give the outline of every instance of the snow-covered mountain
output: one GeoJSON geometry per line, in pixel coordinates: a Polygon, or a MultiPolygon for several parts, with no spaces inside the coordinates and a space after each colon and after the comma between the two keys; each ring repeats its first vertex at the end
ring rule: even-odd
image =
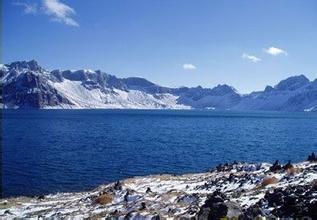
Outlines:
{"type": "Polygon", "coordinates": [[[240,103],[233,107],[233,109],[240,110],[263,110],[286,111],[317,111],[317,80],[312,82],[303,75],[296,76],[290,77],[282,81],[273,87],[267,86],[264,91],[258,92],[254,92],[248,95],[244,96],[240,103]]]}
{"type": "Polygon", "coordinates": [[[189,109],[193,108],[206,109],[231,110],[266,110],[289,111],[317,111],[317,80],[311,81],[303,75],[291,77],[282,81],[273,87],[267,86],[264,91],[256,92],[246,95],[240,95],[233,87],[226,85],[219,85],[213,88],[203,88],[200,86],[192,88],[185,87],[177,88],[170,88],[161,86],[153,83],[145,79],[136,77],[120,78],[100,71],[84,70],[79,70],[75,71],[67,70],[63,71],[59,70],[48,71],[41,67],[35,60],[27,62],[23,61],[14,62],[10,64],[0,65],[0,75],[3,89],[1,101],[5,108],[128,108],[151,109],[189,109]]]}

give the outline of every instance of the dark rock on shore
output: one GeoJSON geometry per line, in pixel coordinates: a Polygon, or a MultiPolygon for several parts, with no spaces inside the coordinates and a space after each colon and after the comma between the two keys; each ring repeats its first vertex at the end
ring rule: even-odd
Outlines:
{"type": "Polygon", "coordinates": [[[307,160],[310,162],[317,162],[317,158],[314,152],[310,155],[309,155],[307,160]]]}
{"type": "Polygon", "coordinates": [[[224,201],[225,201],[226,197],[224,194],[219,191],[215,191],[215,192],[208,196],[207,200],[206,200],[204,205],[201,208],[198,214],[198,219],[202,219],[200,220],[207,219],[216,220],[227,216],[228,208],[224,201]]]}
{"type": "Polygon", "coordinates": [[[278,171],[282,169],[282,166],[280,165],[278,160],[276,160],[274,164],[271,166],[269,170],[272,172],[274,172],[278,171]]]}
{"type": "Polygon", "coordinates": [[[219,165],[215,170],[204,173],[200,173],[180,175],[157,175],[132,178],[101,186],[92,191],[76,193],[62,193],[30,198],[22,197],[0,200],[0,218],[36,218],[40,217],[47,218],[75,218],[156,219],[216,219],[225,218],[254,219],[258,217],[275,218],[304,218],[317,219],[317,164],[314,160],[315,157],[313,153],[306,162],[292,164],[288,162],[284,166],[277,161],[273,164],[263,163],[259,164],[237,163],[219,165]]]}

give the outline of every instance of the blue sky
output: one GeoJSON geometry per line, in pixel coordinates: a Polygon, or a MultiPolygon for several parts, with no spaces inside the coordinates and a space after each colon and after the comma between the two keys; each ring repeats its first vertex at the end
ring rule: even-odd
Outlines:
{"type": "Polygon", "coordinates": [[[305,74],[310,80],[317,78],[317,63],[316,59],[317,45],[317,0],[243,0],[239,1],[219,0],[92,0],[3,0],[3,63],[19,60],[35,59],[46,69],[79,69],[83,68],[98,69],[121,77],[134,76],[144,77],[153,82],[167,86],[197,86],[210,87],[224,83],[234,86],[241,94],[262,89],[267,85],[273,85],[282,79],[292,75],[305,74]]]}

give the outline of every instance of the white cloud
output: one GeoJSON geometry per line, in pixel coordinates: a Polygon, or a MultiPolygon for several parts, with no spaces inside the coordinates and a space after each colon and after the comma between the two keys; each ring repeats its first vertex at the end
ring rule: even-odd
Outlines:
{"type": "Polygon", "coordinates": [[[284,56],[288,55],[286,51],[280,48],[272,47],[268,47],[270,48],[265,48],[264,51],[265,52],[273,56],[282,55],[286,55],[284,56]]]}
{"type": "Polygon", "coordinates": [[[25,14],[36,14],[37,12],[37,4],[34,3],[32,4],[21,2],[14,2],[13,4],[17,6],[19,6],[23,7],[23,10],[25,14]]]}
{"type": "Polygon", "coordinates": [[[248,54],[244,53],[242,55],[243,60],[244,59],[246,59],[254,63],[257,63],[261,61],[261,59],[253,55],[248,54]]]}
{"type": "Polygon", "coordinates": [[[182,67],[184,70],[195,70],[196,68],[196,66],[192,64],[183,64],[182,67]]]}
{"type": "Polygon", "coordinates": [[[71,17],[76,14],[75,10],[69,6],[63,3],[58,0],[43,0],[43,6],[46,14],[47,14],[52,17],[52,20],[55,21],[66,24],[66,25],[75,26],[79,26],[79,24],[71,17]]]}
{"type": "Polygon", "coordinates": [[[74,26],[79,26],[79,25],[72,17],[77,14],[76,13],[74,9],[58,0],[42,0],[42,7],[40,7],[35,3],[28,3],[20,1],[12,3],[17,6],[22,7],[25,14],[37,14],[38,12],[48,14],[46,15],[50,16],[53,21],[59,22],[67,25],[74,26]]]}

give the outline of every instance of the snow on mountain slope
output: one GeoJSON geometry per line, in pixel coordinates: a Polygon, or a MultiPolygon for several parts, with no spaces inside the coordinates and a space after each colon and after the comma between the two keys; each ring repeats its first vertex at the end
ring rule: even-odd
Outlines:
{"type": "Polygon", "coordinates": [[[88,89],[82,85],[82,82],[78,81],[65,80],[61,82],[53,82],[52,86],[57,90],[73,104],[72,108],[136,108],[140,109],[144,108],[151,109],[163,108],[176,109],[185,109],[190,107],[183,105],[177,104],[177,98],[179,97],[169,94],[160,94],[155,96],[141,91],[133,90],[125,91],[117,89],[102,91],[98,88],[92,89],[88,89]]]}
{"type": "Polygon", "coordinates": [[[200,86],[190,88],[186,87],[176,88],[170,88],[161,86],[139,77],[119,78],[113,75],[108,74],[99,70],[66,70],[62,71],[58,70],[48,71],[41,67],[35,60],[30,61],[19,61],[0,66],[0,76],[2,80],[3,90],[3,96],[1,102],[5,108],[126,108],[149,109],[187,109],[192,108],[222,110],[237,110],[241,111],[258,110],[291,111],[317,111],[317,80],[311,81],[303,75],[290,77],[282,81],[275,86],[267,86],[264,91],[254,92],[247,95],[240,95],[233,87],[226,85],[219,85],[213,88],[204,88],[200,86]]]}
{"type": "Polygon", "coordinates": [[[317,87],[314,86],[314,82],[310,82],[304,75],[300,75],[298,76],[294,76],[287,79],[283,80],[274,87],[267,87],[264,91],[258,92],[254,92],[244,97],[239,104],[235,105],[233,109],[238,110],[245,110],[243,109],[255,110],[294,111],[303,111],[308,108],[312,108],[312,106],[316,106],[317,102],[317,87]]]}

